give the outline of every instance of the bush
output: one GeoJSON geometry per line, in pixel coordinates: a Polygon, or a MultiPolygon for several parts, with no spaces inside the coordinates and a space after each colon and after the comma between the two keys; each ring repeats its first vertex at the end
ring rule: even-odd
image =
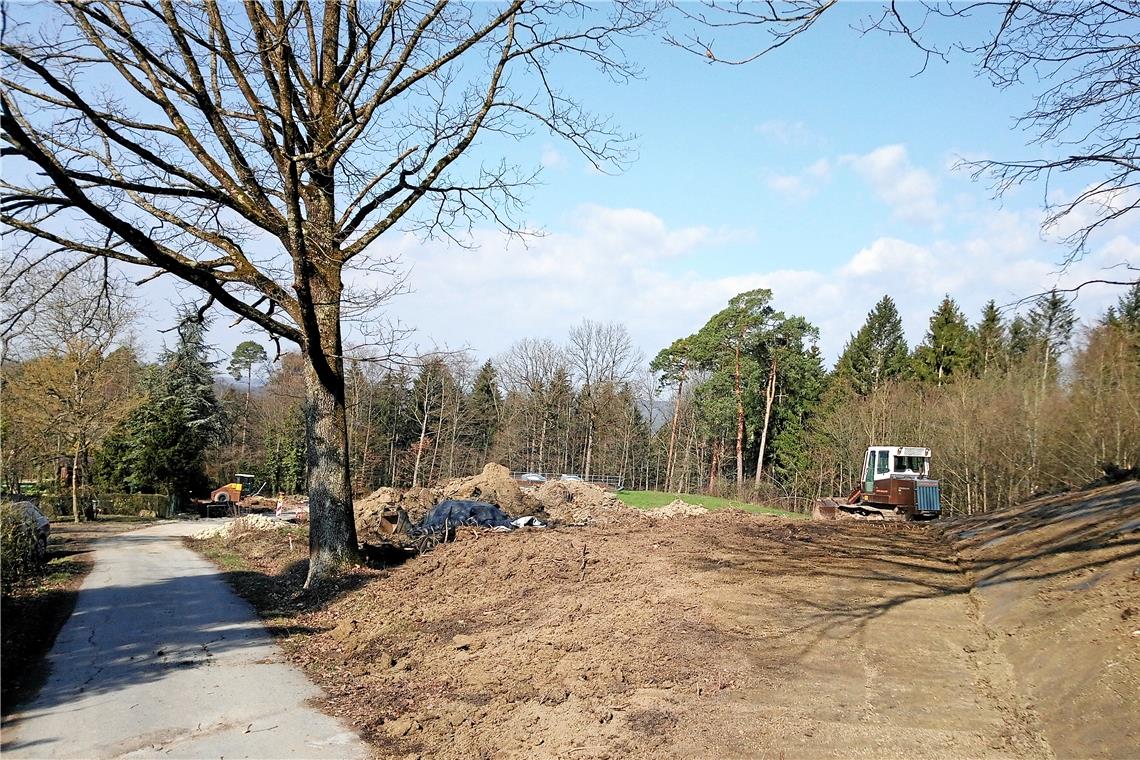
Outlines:
{"type": "MultiPolygon", "coordinates": [[[[91,495],[80,496],[80,509],[86,509],[94,499],[98,503],[99,514],[137,516],[142,510],[149,510],[160,516],[168,516],[170,512],[170,500],[168,496],[159,494],[117,493],[96,493],[93,498],[91,495]]],[[[40,499],[40,507],[45,513],[58,517],[72,517],[71,495],[66,493],[55,495],[43,495],[40,499]]]]}
{"type": "Polygon", "coordinates": [[[15,583],[33,573],[38,567],[37,541],[34,527],[27,517],[22,508],[13,503],[0,503],[0,579],[5,590],[15,583]]]}

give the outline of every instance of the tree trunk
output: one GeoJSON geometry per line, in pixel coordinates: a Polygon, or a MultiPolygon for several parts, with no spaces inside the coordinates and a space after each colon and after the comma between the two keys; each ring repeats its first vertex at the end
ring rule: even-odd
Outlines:
{"type": "Polygon", "coordinates": [[[759,488],[764,463],[766,446],[771,413],[773,407],[776,389],[777,369],[777,362],[773,357],[765,394],[765,413],[761,435],[755,478],[755,486],[759,488]]]}
{"type": "Polygon", "coordinates": [[[671,426],[670,440],[669,445],[666,466],[666,483],[668,484],[672,482],[675,458],[675,450],[678,434],[679,417],[681,404],[683,387],[685,377],[683,369],[678,379],[674,409],[671,426]]]}
{"type": "MultiPolygon", "coordinates": [[[[683,492],[682,482],[687,484],[689,480],[690,459],[694,443],[695,427],[691,420],[687,430],[689,430],[683,454],[681,469],[680,473],[674,471],[676,482],[675,492],[679,494],[683,492]]],[[[672,484],[667,483],[667,490],[673,491],[674,489],[672,484]]]]}
{"type": "Polygon", "coordinates": [[[307,390],[306,408],[307,466],[310,524],[310,563],[305,588],[310,588],[339,565],[357,559],[358,547],[353,515],[349,467],[345,388],[339,318],[339,293],[335,296],[314,294],[314,302],[323,345],[306,347],[305,373],[307,390]]]}
{"type": "Polygon", "coordinates": [[[252,369],[252,362],[247,369],[247,391],[245,395],[245,399],[241,429],[241,439],[239,459],[239,467],[245,468],[245,456],[247,440],[247,431],[250,412],[252,369]]]}
{"type": "Polygon", "coordinates": [[[588,480],[591,475],[593,438],[593,421],[591,416],[587,421],[586,445],[585,447],[583,476],[588,480]]]}
{"type": "Polygon", "coordinates": [[[723,439],[713,442],[710,466],[709,478],[706,492],[710,494],[714,493],[716,481],[720,466],[720,459],[723,448],[724,448],[723,439]]]}
{"type": "Polygon", "coordinates": [[[78,482],[79,484],[78,472],[81,449],[81,441],[77,438],[72,462],[71,473],[71,491],[74,522],[79,523],[81,519],[78,502],[78,482]]]}
{"type": "Polygon", "coordinates": [[[743,451],[745,420],[745,414],[743,400],[741,357],[741,349],[739,340],[736,345],[735,360],[735,387],[737,419],[736,460],[736,492],[739,497],[743,487],[743,451]]]}

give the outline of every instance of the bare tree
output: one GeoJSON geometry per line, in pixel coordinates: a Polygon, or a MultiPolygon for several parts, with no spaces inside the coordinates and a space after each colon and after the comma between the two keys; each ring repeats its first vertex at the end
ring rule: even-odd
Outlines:
{"type": "Polygon", "coordinates": [[[42,457],[54,453],[50,441],[65,442],[74,521],[80,521],[80,496],[92,450],[113,427],[128,415],[134,405],[130,370],[135,363],[130,347],[130,329],[136,312],[122,282],[102,278],[100,268],[90,265],[77,270],[85,278],[63,283],[37,302],[34,326],[18,339],[13,353],[20,363],[4,362],[5,415],[11,425],[33,435],[27,443],[39,449],[42,457]]]}
{"type": "Polygon", "coordinates": [[[584,459],[583,475],[590,477],[596,423],[604,397],[601,391],[608,386],[615,386],[630,379],[636,370],[643,362],[643,356],[634,346],[625,327],[619,323],[599,323],[585,318],[581,323],[571,329],[566,354],[581,383],[580,391],[583,409],[586,413],[584,459]]]}
{"type": "Polygon", "coordinates": [[[604,120],[590,115],[555,85],[553,62],[562,56],[582,57],[613,78],[631,73],[619,42],[645,27],[658,9],[632,1],[596,6],[570,0],[507,0],[496,3],[331,0],[319,5],[289,0],[218,3],[213,0],[56,0],[33,25],[6,18],[0,115],[5,163],[0,220],[17,239],[6,276],[18,280],[55,255],[113,259],[184,280],[205,294],[204,309],[217,305],[301,348],[307,375],[308,482],[312,517],[308,584],[356,553],[347,452],[342,319],[374,307],[399,286],[395,261],[376,245],[386,233],[411,231],[460,239],[466,226],[488,218],[514,231],[520,190],[533,176],[504,162],[481,166],[471,155],[481,133],[519,137],[535,126],[565,139],[598,167],[622,160],[626,141],[604,120]],[[365,287],[355,290],[345,284],[349,275],[365,287]]]}
{"type": "MultiPolygon", "coordinates": [[[[1036,104],[1014,122],[1045,155],[1023,159],[964,162],[962,166],[991,181],[998,195],[1022,184],[1043,182],[1044,230],[1058,234],[1069,247],[1066,265],[1084,255],[1090,235],[1105,225],[1135,211],[1140,204],[1140,83],[1134,74],[1140,66],[1140,47],[1135,43],[1140,10],[1134,3],[1110,3],[1088,0],[1060,3],[1028,3],[1015,0],[928,3],[893,0],[876,5],[857,25],[862,31],[874,31],[904,38],[919,50],[926,60],[964,53],[975,61],[979,71],[1001,89],[1021,84],[1036,88],[1036,104]],[[1060,175],[1074,180],[1079,188],[1066,198],[1049,193],[1060,175]]],[[[748,63],[785,45],[808,30],[840,4],[834,0],[784,0],[762,3],[709,0],[696,4],[674,3],[688,28],[668,36],[670,43],[715,62],[736,65],[748,63]]]]}
{"type": "Polygon", "coordinates": [[[524,338],[511,345],[496,361],[496,367],[508,390],[513,391],[525,401],[522,411],[525,418],[527,434],[526,451],[526,469],[540,471],[545,467],[550,446],[550,428],[556,416],[556,410],[551,409],[551,394],[556,373],[567,364],[563,350],[548,339],[524,338]]]}

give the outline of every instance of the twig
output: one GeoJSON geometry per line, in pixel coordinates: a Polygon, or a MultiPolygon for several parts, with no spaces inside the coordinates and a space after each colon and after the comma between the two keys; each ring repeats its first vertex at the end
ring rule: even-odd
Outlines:
{"type": "Polygon", "coordinates": [[[583,543],[581,557],[580,571],[580,575],[579,582],[583,582],[586,570],[587,558],[587,547],[585,543],[583,543]]]}

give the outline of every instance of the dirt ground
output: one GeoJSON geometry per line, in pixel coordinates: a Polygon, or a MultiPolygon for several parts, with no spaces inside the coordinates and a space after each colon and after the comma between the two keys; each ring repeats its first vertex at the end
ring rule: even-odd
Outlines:
{"type": "Polygon", "coordinates": [[[328,694],[324,708],[349,719],[384,757],[498,758],[751,757],[995,758],[1135,757],[1140,735],[1140,483],[1133,482],[1034,502],[1016,510],[930,525],[855,522],[813,523],[726,511],[653,520],[633,511],[608,510],[605,519],[583,525],[500,533],[462,530],[457,540],[393,568],[357,571],[314,602],[292,597],[303,574],[304,543],[268,530],[233,537],[212,551],[237,552],[254,572],[233,573],[240,589],[244,582],[292,659],[305,666],[328,694]]]}

